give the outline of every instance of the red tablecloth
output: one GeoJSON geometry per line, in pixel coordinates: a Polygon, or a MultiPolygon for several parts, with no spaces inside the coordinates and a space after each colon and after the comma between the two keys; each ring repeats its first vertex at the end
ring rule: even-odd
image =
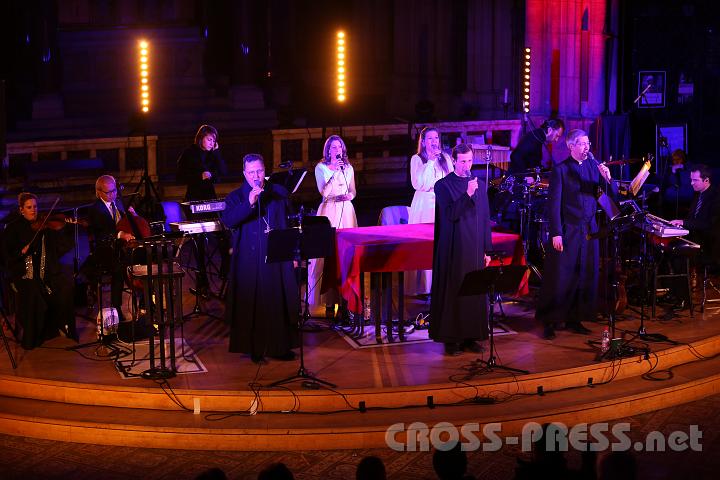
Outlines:
{"type": "MultiPolygon", "coordinates": [[[[363,227],[336,230],[336,258],[325,262],[322,288],[323,292],[336,287],[348,302],[350,311],[360,312],[362,308],[362,301],[360,297],[360,272],[392,272],[432,269],[434,224],[412,224],[363,227]]],[[[516,234],[492,232],[493,250],[507,252],[508,256],[502,260],[504,264],[526,265],[520,236],[516,234]]],[[[527,276],[517,294],[523,295],[528,293],[527,276]]],[[[492,265],[500,265],[499,260],[494,260],[492,265]]]]}

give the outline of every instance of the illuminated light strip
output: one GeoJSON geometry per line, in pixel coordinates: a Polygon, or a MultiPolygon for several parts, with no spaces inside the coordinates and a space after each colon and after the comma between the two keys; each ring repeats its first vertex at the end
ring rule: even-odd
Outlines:
{"type": "Polygon", "coordinates": [[[336,33],[336,98],[338,102],[342,103],[346,101],[348,96],[347,91],[347,41],[345,32],[341,30],[336,33]]]}
{"type": "Polygon", "coordinates": [[[138,42],[139,64],[140,92],[140,98],[139,98],[141,110],[144,113],[148,113],[150,109],[149,69],[149,59],[150,57],[149,52],[150,44],[145,40],[141,40],[138,42]]]}
{"type": "Polygon", "coordinates": [[[523,97],[522,104],[524,113],[529,113],[530,109],[530,104],[531,96],[530,98],[531,75],[531,48],[527,46],[524,50],[522,66],[523,77],[521,88],[522,93],[523,91],[523,97]]]}

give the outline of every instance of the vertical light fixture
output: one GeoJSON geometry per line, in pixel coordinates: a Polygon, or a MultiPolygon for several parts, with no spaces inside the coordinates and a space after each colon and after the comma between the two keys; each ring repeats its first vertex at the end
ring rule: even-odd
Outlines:
{"type": "Polygon", "coordinates": [[[345,31],[339,30],[336,34],[336,97],[338,102],[342,103],[346,101],[347,97],[347,72],[346,68],[347,50],[346,45],[347,45],[345,31]]]}
{"type": "Polygon", "coordinates": [[[530,94],[531,62],[531,48],[527,46],[524,50],[523,73],[523,82],[522,86],[523,98],[523,113],[529,113],[530,109],[530,94]]]}
{"type": "Polygon", "coordinates": [[[145,40],[141,40],[138,42],[139,62],[140,90],[140,105],[142,113],[148,113],[150,109],[149,69],[149,54],[150,44],[145,40]]]}

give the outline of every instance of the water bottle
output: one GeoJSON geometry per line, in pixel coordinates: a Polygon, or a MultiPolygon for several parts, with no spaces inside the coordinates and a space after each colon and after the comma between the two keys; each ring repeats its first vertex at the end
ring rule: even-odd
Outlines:
{"type": "Polygon", "coordinates": [[[610,333],[608,328],[607,327],[603,330],[602,334],[601,347],[601,352],[604,353],[608,351],[610,347],[610,333]]]}

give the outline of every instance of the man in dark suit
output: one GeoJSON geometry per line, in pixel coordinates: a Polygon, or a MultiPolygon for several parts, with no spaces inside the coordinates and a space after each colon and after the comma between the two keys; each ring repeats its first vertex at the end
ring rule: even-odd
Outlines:
{"type": "Polygon", "coordinates": [[[95,186],[97,199],[88,211],[88,234],[90,241],[91,258],[87,259],[94,277],[105,271],[112,274],[111,292],[111,305],[116,308],[119,316],[123,318],[122,309],[122,292],[124,284],[123,266],[117,256],[118,241],[130,241],[135,239],[134,235],[130,232],[118,230],[117,223],[126,215],[121,202],[117,202],[117,185],[115,179],[109,175],[103,175],[98,178],[95,186]]]}
{"type": "MultiPolygon", "coordinates": [[[[521,138],[511,154],[510,158],[509,173],[514,174],[528,171],[534,168],[541,167],[543,154],[542,150],[544,145],[548,145],[557,142],[564,132],[565,128],[564,122],[559,119],[548,119],[538,128],[530,131],[521,138]]],[[[524,179],[528,183],[534,183],[534,176],[529,175],[524,179]]]]}
{"type": "MultiPolygon", "coordinates": [[[[701,245],[702,250],[700,261],[704,263],[717,262],[720,255],[720,249],[718,233],[720,229],[720,194],[717,187],[712,184],[712,169],[705,164],[698,164],[690,168],[690,182],[695,194],[685,219],[670,220],[672,224],[689,230],[688,239],[701,245]]],[[[689,299],[689,292],[687,292],[687,283],[682,279],[676,279],[672,288],[677,308],[682,309],[689,299]]],[[[673,266],[676,272],[681,272],[685,270],[685,261],[673,261],[673,266]]]]}

